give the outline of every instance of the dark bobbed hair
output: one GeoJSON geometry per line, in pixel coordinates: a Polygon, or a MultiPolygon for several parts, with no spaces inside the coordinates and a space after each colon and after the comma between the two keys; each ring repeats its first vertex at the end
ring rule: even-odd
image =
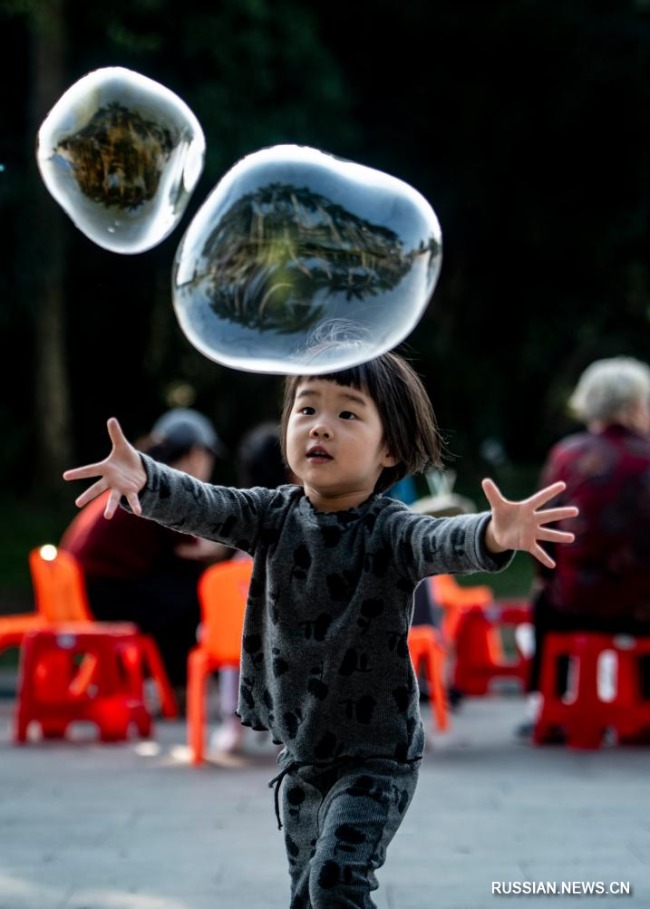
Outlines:
{"type": "Polygon", "coordinates": [[[384,438],[390,453],[397,461],[396,466],[384,468],[377,482],[375,492],[383,492],[408,475],[416,475],[442,466],[444,443],[439,431],[431,402],[421,380],[409,363],[399,354],[388,352],[368,362],[339,371],[314,376],[294,375],[285,377],[283,406],[281,422],[281,440],[283,456],[286,460],[286,446],[287,428],[297,389],[301,382],[311,379],[331,381],[341,386],[349,386],[367,393],[375,403],[383,426],[384,438]]]}
{"type": "Polygon", "coordinates": [[[237,453],[237,471],[239,481],[242,487],[250,487],[259,486],[271,488],[288,483],[290,474],[284,460],[280,440],[280,427],[278,423],[265,421],[246,432],[240,442],[237,453]]]}

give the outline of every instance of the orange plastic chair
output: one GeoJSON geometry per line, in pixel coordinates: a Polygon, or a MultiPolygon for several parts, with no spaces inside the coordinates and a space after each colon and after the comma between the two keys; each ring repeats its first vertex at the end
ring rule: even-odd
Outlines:
{"type": "MultiPolygon", "coordinates": [[[[86,598],[76,588],[78,581],[75,571],[68,571],[64,565],[57,570],[59,592],[55,593],[44,576],[45,572],[54,570],[46,567],[57,558],[57,548],[48,544],[34,549],[29,553],[29,564],[35,598],[35,612],[23,613],[0,617],[0,652],[10,647],[20,647],[25,637],[29,632],[47,628],[59,621],[91,621],[84,604],[86,598]]],[[[65,555],[62,562],[66,561],[65,555]]]]}
{"type": "Polygon", "coordinates": [[[253,565],[252,560],[242,559],[219,563],[209,566],[199,578],[198,589],[202,620],[198,645],[188,654],[187,717],[188,744],[193,765],[201,765],[204,759],[206,714],[206,688],[208,676],[222,668],[239,668],[240,664],[244,616],[253,565]]]}
{"type": "MultiPolygon", "coordinates": [[[[36,612],[42,624],[26,631],[55,628],[62,623],[81,623],[95,626],[98,631],[104,623],[94,621],[88,602],[83,572],[76,558],[70,553],[49,544],[31,549],[29,556],[29,566],[35,596],[36,612]]],[[[178,716],[178,704],[155,641],[150,635],[142,634],[136,629],[141,638],[146,668],[158,687],[163,717],[174,718],[178,716]]]]}
{"type": "Polygon", "coordinates": [[[19,648],[22,643],[26,634],[30,632],[47,626],[47,623],[42,616],[37,613],[33,612],[31,613],[16,613],[0,617],[0,652],[13,647],[19,648]]]}
{"type": "Polygon", "coordinates": [[[445,731],[448,727],[447,694],[444,678],[444,672],[446,653],[438,632],[433,626],[425,625],[417,625],[410,628],[408,636],[408,646],[411,659],[416,673],[423,671],[427,683],[434,724],[441,731],[445,731]]]}

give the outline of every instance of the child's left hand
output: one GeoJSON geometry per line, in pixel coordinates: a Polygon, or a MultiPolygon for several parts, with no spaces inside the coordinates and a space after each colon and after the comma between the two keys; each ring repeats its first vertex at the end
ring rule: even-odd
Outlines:
{"type": "Polygon", "coordinates": [[[574,539],[574,533],[558,530],[547,527],[549,523],[577,516],[579,512],[576,507],[570,506],[545,509],[540,508],[567,487],[564,482],[556,482],[522,501],[510,501],[505,499],[494,482],[487,478],[482,481],[482,487],[493,513],[486,532],[486,545],[491,552],[500,552],[510,549],[527,551],[548,568],[555,568],[555,562],[541,546],[539,541],[546,541],[556,543],[571,543],[574,539]]]}

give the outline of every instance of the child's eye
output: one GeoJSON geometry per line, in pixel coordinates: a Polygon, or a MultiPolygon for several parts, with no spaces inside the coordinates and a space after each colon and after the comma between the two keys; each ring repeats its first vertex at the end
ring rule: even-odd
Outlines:
{"type": "Polygon", "coordinates": [[[316,412],[315,411],[314,407],[308,406],[303,406],[298,409],[298,413],[300,414],[307,415],[312,415],[316,412]]]}
{"type": "Polygon", "coordinates": [[[358,417],[353,412],[349,411],[344,411],[340,413],[340,417],[345,420],[354,420],[358,417]]]}

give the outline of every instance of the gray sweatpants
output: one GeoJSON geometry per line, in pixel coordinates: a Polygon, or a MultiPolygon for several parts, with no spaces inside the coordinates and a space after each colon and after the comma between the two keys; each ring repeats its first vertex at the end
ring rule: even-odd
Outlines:
{"type": "Polygon", "coordinates": [[[362,763],[334,765],[328,768],[298,766],[288,771],[282,789],[282,817],[291,883],[291,909],[372,909],[375,905],[370,895],[379,886],[374,872],[385,862],[387,847],[401,824],[416,788],[419,764],[404,764],[382,759],[372,759],[362,763]]]}

